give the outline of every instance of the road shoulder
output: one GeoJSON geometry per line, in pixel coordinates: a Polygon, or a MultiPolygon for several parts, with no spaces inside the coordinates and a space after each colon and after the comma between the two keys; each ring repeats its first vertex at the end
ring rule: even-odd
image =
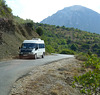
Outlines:
{"type": "Polygon", "coordinates": [[[73,88],[72,87],[73,76],[77,75],[78,74],[78,70],[76,69],[80,68],[80,66],[79,61],[74,58],[65,58],[67,59],[63,59],[58,61],[53,62],[50,64],[41,66],[37,66],[26,76],[22,78],[21,78],[15,82],[11,91],[9,95],[80,95],[79,91],[73,88]]]}

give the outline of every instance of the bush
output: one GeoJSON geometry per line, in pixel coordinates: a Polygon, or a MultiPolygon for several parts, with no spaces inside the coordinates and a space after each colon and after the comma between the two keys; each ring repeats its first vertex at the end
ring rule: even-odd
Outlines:
{"type": "Polygon", "coordinates": [[[98,56],[94,54],[90,55],[87,55],[88,60],[85,62],[84,61],[84,65],[87,67],[94,68],[98,69],[97,68],[99,69],[100,67],[100,58],[96,57],[98,56]]]}
{"type": "Polygon", "coordinates": [[[54,53],[55,51],[55,50],[51,45],[47,45],[46,48],[46,52],[50,53],[54,53]]]}
{"type": "Polygon", "coordinates": [[[65,49],[64,49],[59,53],[62,54],[73,54],[74,56],[75,52],[73,50],[65,49]]]}
{"type": "Polygon", "coordinates": [[[78,50],[78,46],[76,44],[72,44],[71,47],[71,49],[75,51],[78,50]]]}
{"type": "Polygon", "coordinates": [[[76,57],[76,59],[83,61],[87,61],[87,57],[86,54],[82,53],[80,53],[74,57],[76,57]]]}
{"type": "Polygon", "coordinates": [[[85,95],[100,95],[100,59],[96,56],[98,55],[91,54],[93,55],[87,55],[87,59],[88,58],[86,62],[84,62],[84,65],[87,69],[87,67],[92,68],[92,69],[84,74],[77,77],[77,76],[74,77],[75,81],[73,83],[73,87],[76,87],[80,89],[80,92],[84,94],[85,95]],[[82,88],[79,88],[80,87],[82,88]]]}
{"type": "Polygon", "coordinates": [[[11,8],[7,8],[10,14],[12,11],[12,9],[11,8]]]}
{"type": "Polygon", "coordinates": [[[42,27],[39,26],[36,30],[36,32],[40,35],[38,36],[42,36],[44,32],[42,28],[42,27]]]}

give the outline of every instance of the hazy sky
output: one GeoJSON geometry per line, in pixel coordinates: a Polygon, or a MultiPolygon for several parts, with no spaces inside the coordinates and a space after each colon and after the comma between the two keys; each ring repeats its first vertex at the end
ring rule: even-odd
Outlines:
{"type": "Polygon", "coordinates": [[[13,10],[13,14],[20,17],[24,19],[30,19],[34,21],[35,22],[39,22],[43,20],[45,18],[49,16],[50,16],[55,13],[59,10],[64,9],[62,8],[74,5],[81,5],[91,9],[99,13],[100,13],[100,0],[6,0],[7,5],[13,10]]]}

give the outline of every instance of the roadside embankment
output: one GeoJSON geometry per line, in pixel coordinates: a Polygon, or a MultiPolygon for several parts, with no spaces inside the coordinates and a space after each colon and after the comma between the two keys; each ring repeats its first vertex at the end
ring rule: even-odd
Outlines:
{"type": "Polygon", "coordinates": [[[80,67],[79,61],[74,58],[65,58],[67,59],[63,59],[59,61],[57,61],[47,65],[39,66],[35,67],[28,75],[16,81],[14,84],[10,94],[8,95],[80,95],[80,93],[77,89],[73,88],[72,87],[73,76],[78,75],[78,70],[80,67]]]}

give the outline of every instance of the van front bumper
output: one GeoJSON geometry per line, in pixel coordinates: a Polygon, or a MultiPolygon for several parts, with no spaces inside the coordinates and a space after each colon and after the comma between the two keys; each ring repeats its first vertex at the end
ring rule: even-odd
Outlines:
{"type": "Polygon", "coordinates": [[[33,54],[19,54],[19,57],[20,59],[25,58],[34,58],[36,56],[33,54]]]}

